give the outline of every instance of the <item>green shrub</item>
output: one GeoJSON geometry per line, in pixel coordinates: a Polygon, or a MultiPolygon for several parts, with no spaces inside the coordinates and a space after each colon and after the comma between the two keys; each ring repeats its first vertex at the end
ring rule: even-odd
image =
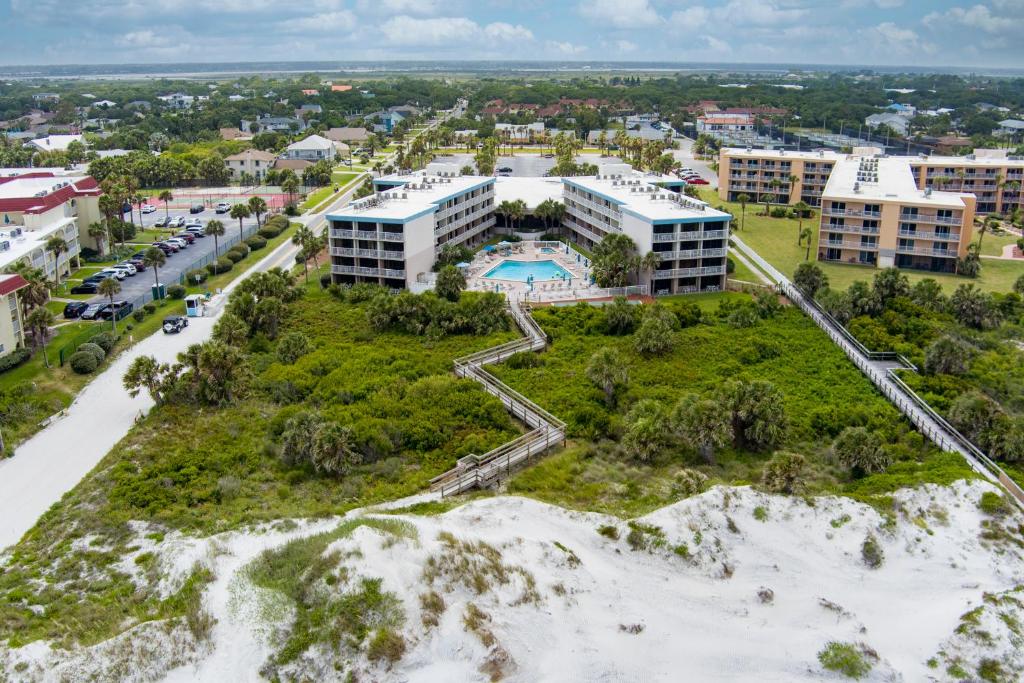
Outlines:
{"type": "Polygon", "coordinates": [[[251,250],[245,243],[240,243],[233,246],[229,251],[229,252],[233,251],[242,254],[243,258],[247,256],[251,250]]]}
{"type": "Polygon", "coordinates": [[[406,644],[403,636],[387,628],[380,628],[368,644],[367,657],[370,661],[377,662],[384,660],[389,664],[397,662],[405,654],[406,644]]]}
{"type": "Polygon", "coordinates": [[[99,364],[95,355],[87,351],[80,351],[72,355],[69,362],[72,370],[78,374],[89,374],[95,371],[99,364]]]}
{"type": "Polygon", "coordinates": [[[179,300],[183,299],[186,295],[186,288],[179,284],[173,284],[167,287],[167,295],[172,299],[179,300]]]}
{"type": "Polygon", "coordinates": [[[516,369],[523,369],[537,367],[540,363],[540,359],[538,355],[532,352],[518,352],[511,356],[505,361],[509,368],[516,369]]]}
{"type": "Polygon", "coordinates": [[[144,304],[142,308],[146,314],[152,314],[156,312],[157,308],[156,304],[151,302],[147,302],[149,303],[144,304]]]}
{"type": "Polygon", "coordinates": [[[863,562],[868,568],[875,569],[879,568],[883,564],[884,558],[883,550],[877,540],[873,535],[869,534],[862,543],[861,553],[863,562]]]}
{"type": "Polygon", "coordinates": [[[106,354],[109,354],[112,350],[118,338],[111,332],[103,332],[97,335],[96,335],[90,339],[91,342],[101,347],[106,354]]]}
{"type": "Polygon", "coordinates": [[[19,348],[0,359],[0,373],[14,368],[28,360],[31,356],[31,351],[26,348],[19,348]]]}
{"type": "Polygon", "coordinates": [[[234,261],[224,257],[220,257],[215,263],[206,264],[207,271],[212,275],[224,273],[230,271],[234,265],[234,261]]]}
{"type": "Polygon", "coordinates": [[[614,525],[602,525],[598,527],[597,532],[601,535],[612,540],[618,540],[620,536],[618,527],[614,525]]]}
{"type": "Polygon", "coordinates": [[[219,261],[224,260],[230,260],[232,264],[237,263],[244,259],[246,255],[233,249],[227,252],[219,261]]]}
{"type": "Polygon", "coordinates": [[[268,242],[267,239],[257,234],[245,240],[244,242],[251,251],[256,251],[265,248],[268,242]]]}
{"type": "Polygon", "coordinates": [[[872,668],[872,664],[855,644],[830,641],[818,654],[819,661],[825,669],[838,672],[850,678],[858,679],[867,675],[872,668]]]}
{"type": "Polygon", "coordinates": [[[90,341],[79,346],[76,352],[87,352],[93,354],[96,359],[98,365],[102,363],[106,357],[106,352],[97,344],[90,341]]]}
{"type": "Polygon", "coordinates": [[[1006,501],[1002,495],[991,491],[984,492],[979,501],[978,506],[981,511],[989,515],[999,515],[1005,513],[1007,509],[1006,501]]]}
{"type": "Polygon", "coordinates": [[[257,235],[268,240],[280,235],[281,231],[267,227],[263,227],[258,231],[257,235]]]}
{"type": "Polygon", "coordinates": [[[191,285],[195,285],[200,284],[206,281],[208,277],[208,272],[202,268],[189,271],[186,275],[186,282],[191,285]]]}
{"type": "Polygon", "coordinates": [[[147,313],[148,312],[141,308],[133,311],[132,316],[135,321],[139,322],[143,321],[147,313]]]}

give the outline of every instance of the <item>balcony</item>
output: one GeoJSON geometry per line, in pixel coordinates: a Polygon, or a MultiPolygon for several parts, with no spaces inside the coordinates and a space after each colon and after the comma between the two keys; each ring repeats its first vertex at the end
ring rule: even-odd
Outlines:
{"type": "Polygon", "coordinates": [[[435,252],[439,254],[445,244],[459,244],[491,228],[495,225],[495,221],[492,217],[490,220],[485,221],[478,225],[464,232],[454,236],[450,235],[448,239],[441,244],[435,247],[435,252]]]}
{"type": "Polygon", "coordinates": [[[598,223],[601,228],[611,231],[621,232],[621,228],[619,227],[619,223],[621,216],[615,218],[615,224],[612,224],[611,219],[606,216],[599,214],[588,214],[583,209],[566,204],[566,214],[574,217],[581,221],[598,223]]]}
{"type": "Polygon", "coordinates": [[[379,240],[404,242],[404,233],[400,233],[368,231],[331,228],[330,235],[333,238],[362,239],[378,241],[379,240]]]}
{"type": "Polygon", "coordinates": [[[819,241],[819,247],[824,247],[846,249],[852,249],[866,251],[878,251],[878,243],[863,243],[853,240],[830,240],[819,241]]]}
{"type": "Polygon", "coordinates": [[[960,237],[960,233],[942,233],[900,230],[897,233],[901,237],[916,239],[938,240],[945,241],[959,242],[960,237]]]}
{"type": "Polygon", "coordinates": [[[826,215],[846,217],[880,218],[882,214],[878,211],[870,211],[850,209],[840,209],[828,207],[822,209],[822,213],[826,215]]]}
{"type": "Polygon", "coordinates": [[[679,277],[684,277],[708,275],[719,275],[724,274],[726,270],[725,266],[707,266],[699,267],[678,269],[660,270],[653,271],[653,279],[667,279],[679,277]]]}
{"type": "Polygon", "coordinates": [[[862,226],[843,225],[829,224],[822,224],[821,228],[823,231],[848,233],[855,234],[876,235],[880,235],[880,229],[876,227],[874,228],[866,228],[862,226]]]}
{"type": "Polygon", "coordinates": [[[457,229],[478,218],[493,212],[493,207],[489,206],[484,206],[469,214],[458,218],[443,226],[435,228],[434,232],[435,236],[440,236],[457,229]]]}
{"type": "Polygon", "coordinates": [[[946,217],[934,215],[901,213],[900,218],[901,221],[924,223],[931,223],[961,226],[962,221],[962,217],[946,217]]]}
{"type": "Polygon", "coordinates": [[[332,246],[329,253],[333,256],[341,256],[371,258],[379,258],[393,260],[404,260],[405,256],[403,251],[394,251],[375,249],[360,249],[332,246]]]}
{"type": "Polygon", "coordinates": [[[600,242],[604,236],[593,231],[589,228],[578,222],[570,219],[565,219],[564,222],[567,227],[595,242],[600,242]]]}
{"type": "Polygon", "coordinates": [[[896,250],[898,253],[950,258],[957,258],[958,254],[955,250],[941,249],[935,249],[928,247],[905,247],[897,246],[896,250]]]}
{"type": "Polygon", "coordinates": [[[586,199],[578,195],[574,195],[570,199],[581,205],[599,213],[611,219],[617,220],[621,220],[621,212],[618,208],[608,206],[586,199]]]}
{"type": "Polygon", "coordinates": [[[335,274],[348,274],[368,276],[374,276],[396,278],[406,278],[406,270],[397,270],[382,268],[373,268],[367,267],[338,265],[332,264],[331,268],[331,272],[335,274]]]}

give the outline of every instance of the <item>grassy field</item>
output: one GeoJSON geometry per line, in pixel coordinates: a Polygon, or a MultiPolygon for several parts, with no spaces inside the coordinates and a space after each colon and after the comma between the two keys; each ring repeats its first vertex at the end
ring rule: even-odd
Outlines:
{"type": "MultiPolygon", "coordinates": [[[[732,228],[740,238],[766,260],[788,276],[792,275],[799,263],[807,259],[806,242],[803,247],[797,245],[799,229],[797,219],[775,218],[756,215],[763,209],[763,205],[747,204],[744,221],[740,219],[742,211],[739,204],[720,200],[715,190],[706,188],[701,190],[701,198],[715,207],[722,207],[736,217],[732,228]]],[[[927,278],[934,278],[949,294],[960,284],[975,284],[983,290],[1005,292],[1010,290],[1016,278],[1024,273],[1024,262],[997,261],[992,259],[982,259],[982,274],[976,279],[950,275],[904,270],[911,283],[927,278]]],[[[829,278],[832,289],[844,289],[857,280],[870,281],[878,270],[867,267],[830,263],[818,263],[829,278]]],[[[814,217],[804,221],[804,227],[812,227],[810,259],[816,259],[818,236],[817,226],[820,217],[816,212],[814,217]]],[[[989,253],[999,245],[1006,242],[1007,238],[986,234],[983,243],[984,253],[989,253]]]]}
{"type": "Polygon", "coordinates": [[[535,318],[554,341],[535,367],[496,366],[494,372],[504,381],[568,423],[572,446],[514,477],[509,489],[556,504],[630,517],[644,513],[692,494],[690,470],[696,470],[713,482],[740,484],[758,482],[770,453],[756,453],[730,447],[716,450],[716,464],[709,464],[682,447],[669,448],[651,464],[629,458],[618,447],[626,412],[641,400],[653,399],[670,408],[683,394],[713,392],[729,379],[768,380],[782,392],[788,423],[786,437],[777,449],[801,453],[809,461],[808,492],[838,493],[884,504],[884,495],[899,487],[929,481],[944,483],[973,475],[961,458],[943,456],[908,425],[895,410],[812,322],[792,307],[749,328],[736,328],[715,315],[720,302],[743,302],[750,298],[736,292],[698,298],[688,296],[662,300],[665,306],[693,302],[703,310],[705,322],[677,331],[675,350],[663,357],[646,358],[634,352],[632,335],[610,336],[601,333],[601,310],[584,306],[536,310],[535,318]],[[845,426],[863,425],[878,432],[896,460],[886,473],[855,480],[828,455],[832,440],[845,426]],[[586,378],[585,370],[592,353],[609,345],[623,355],[630,380],[611,411],[605,406],[603,394],[586,378]]]}
{"type": "Polygon", "coordinates": [[[302,299],[290,305],[281,331],[306,334],[313,349],[291,366],[277,362],[273,343],[254,343],[247,357],[255,380],[246,399],[224,408],[172,404],[153,411],[137,426],[21,540],[0,578],[0,641],[17,645],[48,637],[60,644],[97,642],[142,621],[186,614],[195,609],[190,592],[210,578],[199,571],[168,599],[160,599],[156,572],[143,571],[141,586],[114,564],[121,557],[147,571],[153,553],[140,553],[139,544],[159,543],[170,530],[205,535],[263,521],[294,517],[321,517],[423,490],[429,479],[469,452],[484,452],[519,433],[499,401],[471,382],[453,377],[451,358],[513,338],[511,331],[484,336],[452,336],[426,343],[423,338],[396,333],[376,333],[369,327],[364,306],[340,302],[311,283],[302,299]],[[276,440],[289,416],[313,408],[351,428],[365,460],[346,476],[325,476],[307,466],[289,465],[278,456],[276,440]],[[131,520],[148,523],[145,540],[129,527],[131,520]]]}

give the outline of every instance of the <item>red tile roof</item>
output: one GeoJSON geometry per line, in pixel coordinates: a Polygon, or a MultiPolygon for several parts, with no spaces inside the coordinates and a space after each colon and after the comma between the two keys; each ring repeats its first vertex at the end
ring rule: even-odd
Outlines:
{"type": "MultiPolygon", "coordinates": [[[[32,214],[44,213],[76,197],[87,196],[99,196],[101,191],[96,181],[90,176],[85,176],[58,190],[42,196],[16,197],[0,199],[0,211],[17,212],[32,214]]],[[[55,176],[51,173],[45,172],[38,172],[0,179],[0,184],[26,178],[55,178],[55,182],[66,182],[68,178],[55,176]]]]}
{"type": "Polygon", "coordinates": [[[5,296],[20,289],[29,285],[29,284],[21,275],[15,274],[8,274],[6,275],[0,275],[0,296],[5,296]]]}

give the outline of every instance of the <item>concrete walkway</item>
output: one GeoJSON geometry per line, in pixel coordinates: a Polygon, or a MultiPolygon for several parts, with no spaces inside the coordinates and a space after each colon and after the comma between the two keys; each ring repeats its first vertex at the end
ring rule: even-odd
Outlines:
{"type": "Polygon", "coordinates": [[[1000,467],[915,394],[899,377],[895,370],[917,369],[902,357],[892,352],[870,352],[845,329],[823,311],[785,276],[736,236],[731,236],[736,248],[752,261],[777,284],[781,292],[802,309],[844,352],[901,413],[905,415],[920,432],[944,451],[960,453],[974,470],[989,480],[1003,485],[1020,503],[1024,504],[1024,491],[1003,472],[1000,467]]]}
{"type": "MultiPolygon", "coordinates": [[[[17,542],[35,523],[40,516],[78,483],[131,429],[139,415],[149,410],[153,403],[146,391],[132,399],[122,387],[122,377],[133,360],[139,356],[151,355],[161,362],[170,362],[190,345],[203,342],[210,337],[216,317],[191,319],[189,326],[180,334],[168,335],[158,332],[121,353],[108,368],[91,381],[67,409],[66,416],[55,421],[17,448],[13,456],[0,461],[0,549],[17,542]]],[[[248,275],[277,267],[288,268],[294,265],[297,247],[286,241],[227,286],[223,294],[224,298],[248,275]]],[[[351,190],[322,212],[296,219],[318,231],[325,226],[324,215],[349,198],[351,190]]]]}

